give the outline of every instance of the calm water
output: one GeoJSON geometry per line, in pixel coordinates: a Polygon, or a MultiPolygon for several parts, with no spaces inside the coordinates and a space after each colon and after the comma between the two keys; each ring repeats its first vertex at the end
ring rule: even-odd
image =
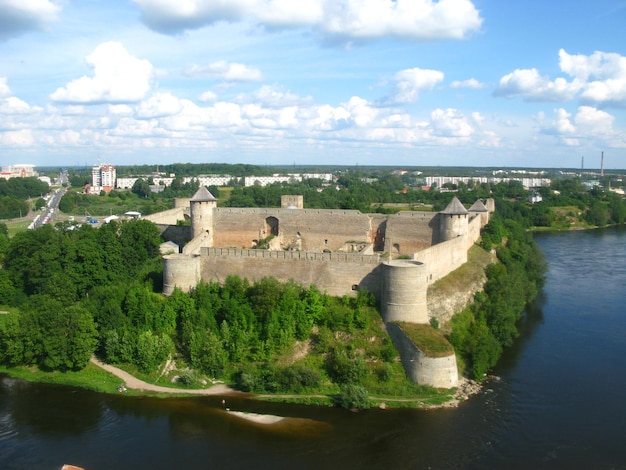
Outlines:
{"type": "Polygon", "coordinates": [[[536,237],[551,263],[546,288],[523,322],[521,338],[507,353],[495,373],[500,379],[488,381],[485,391],[454,410],[371,410],[357,414],[337,409],[282,405],[227,399],[232,409],[289,416],[294,418],[270,427],[243,422],[221,411],[221,397],[181,399],[160,399],[108,396],[66,387],[40,385],[0,378],[0,469],[57,469],[66,462],[92,469],[161,469],[200,468],[259,469],[366,468],[395,470],[421,468],[467,468],[626,469],[626,308],[626,230],[610,229],[600,231],[542,235],[536,237]]]}

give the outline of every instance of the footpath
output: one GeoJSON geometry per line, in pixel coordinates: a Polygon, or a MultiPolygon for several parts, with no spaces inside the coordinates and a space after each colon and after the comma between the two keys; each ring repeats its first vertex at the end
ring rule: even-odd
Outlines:
{"type": "Polygon", "coordinates": [[[129,389],[162,393],[190,394],[199,395],[226,395],[236,393],[241,393],[224,384],[216,384],[204,389],[188,389],[164,387],[148,383],[137,378],[117,367],[101,362],[97,358],[92,356],[90,360],[92,363],[118,377],[124,382],[124,386],[129,389]]]}

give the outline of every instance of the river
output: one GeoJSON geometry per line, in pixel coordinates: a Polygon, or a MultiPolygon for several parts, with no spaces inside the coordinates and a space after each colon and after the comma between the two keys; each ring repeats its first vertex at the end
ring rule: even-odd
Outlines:
{"type": "Polygon", "coordinates": [[[288,416],[287,420],[271,425],[253,424],[223,411],[220,396],[177,399],[138,398],[100,394],[69,387],[29,383],[0,376],[0,469],[59,469],[64,462],[92,469],[171,469],[186,468],[271,469],[356,468],[401,470],[429,468],[508,469],[626,469],[626,399],[626,229],[614,228],[595,231],[542,234],[535,236],[551,265],[544,290],[522,321],[521,334],[513,347],[507,350],[481,393],[454,409],[422,410],[369,410],[359,413],[331,408],[273,404],[227,397],[230,409],[288,416]]]}

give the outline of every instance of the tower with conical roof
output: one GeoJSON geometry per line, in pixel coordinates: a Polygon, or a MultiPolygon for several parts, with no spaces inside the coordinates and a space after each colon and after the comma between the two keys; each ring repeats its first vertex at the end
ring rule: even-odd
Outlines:
{"type": "Polygon", "coordinates": [[[217,199],[210,193],[206,187],[201,186],[191,199],[190,202],[190,209],[192,233],[192,237],[195,238],[201,234],[206,233],[210,236],[209,240],[212,241],[213,227],[213,214],[214,210],[217,206],[217,199]]]}
{"type": "Polygon", "coordinates": [[[439,213],[440,222],[439,227],[439,241],[442,242],[450,240],[460,236],[468,235],[468,212],[456,196],[455,196],[444,210],[439,213]]]}
{"type": "Polygon", "coordinates": [[[480,216],[481,224],[481,228],[485,226],[489,221],[489,212],[482,200],[478,199],[469,209],[470,214],[474,214],[480,216]]]}

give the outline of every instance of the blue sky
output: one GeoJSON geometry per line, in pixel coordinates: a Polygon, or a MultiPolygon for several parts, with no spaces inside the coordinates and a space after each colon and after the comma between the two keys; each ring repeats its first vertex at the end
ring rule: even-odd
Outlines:
{"type": "Polygon", "coordinates": [[[523,0],[309,0],[301,2],[290,0],[0,0],[0,164],[70,165],[211,162],[271,164],[416,165],[576,168],[599,168],[603,151],[605,168],[626,168],[626,0],[523,0]]]}

